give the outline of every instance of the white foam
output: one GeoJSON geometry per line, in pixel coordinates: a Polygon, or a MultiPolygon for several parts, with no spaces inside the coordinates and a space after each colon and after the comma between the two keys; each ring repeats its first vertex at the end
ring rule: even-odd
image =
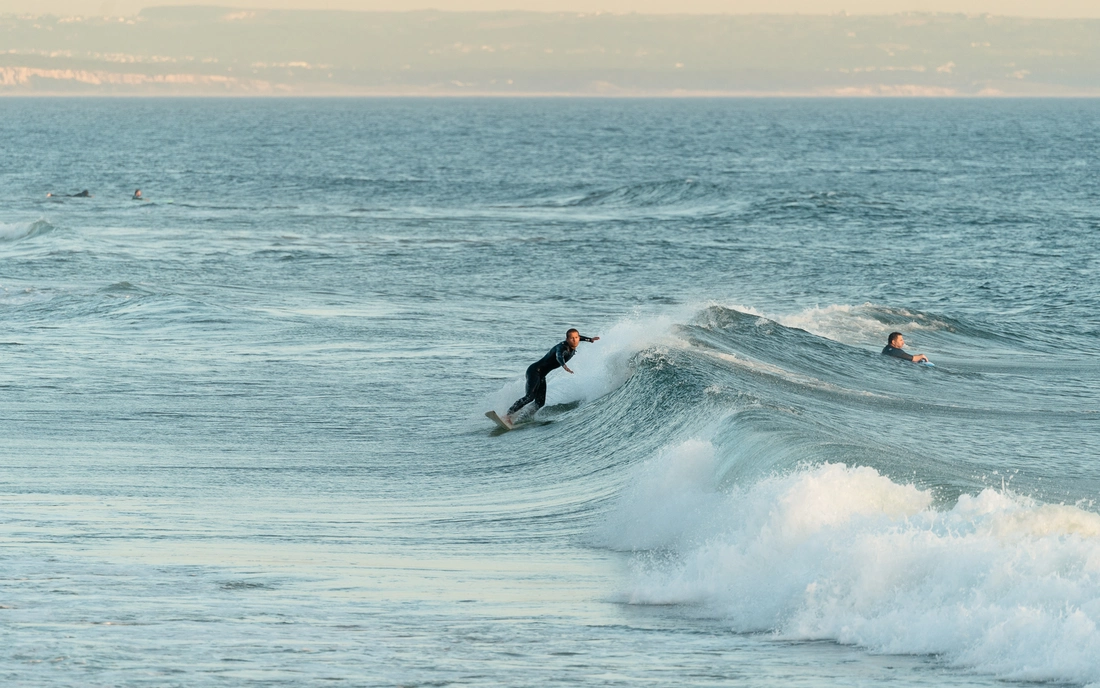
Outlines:
{"type": "Polygon", "coordinates": [[[1100,515],[1074,506],[1042,504],[1020,496],[989,489],[959,498],[952,507],[937,511],[930,492],[895,483],[871,469],[827,464],[765,479],[745,489],[717,489],[713,449],[695,440],[668,449],[641,469],[601,535],[612,547],[672,549],[674,557],[637,554],[637,573],[628,597],[636,604],[692,604],[741,632],[769,631],[791,639],[828,639],[885,653],[931,653],[954,664],[1007,679],[1100,683],[1100,515]]]}
{"type": "Polygon", "coordinates": [[[625,549],[667,548],[707,534],[706,523],[722,506],[725,496],[717,491],[715,485],[715,472],[718,466],[714,449],[709,441],[690,440],[665,451],[639,469],[626,495],[599,537],[602,543],[625,549]]]}
{"type": "Polygon", "coordinates": [[[894,330],[915,331],[935,331],[949,328],[947,323],[901,309],[889,309],[869,303],[858,305],[835,304],[822,307],[808,308],[792,314],[776,314],[764,312],[748,306],[730,306],[735,310],[772,320],[786,327],[801,329],[816,335],[847,344],[857,345],[878,344],[884,343],[887,335],[894,330]]]}

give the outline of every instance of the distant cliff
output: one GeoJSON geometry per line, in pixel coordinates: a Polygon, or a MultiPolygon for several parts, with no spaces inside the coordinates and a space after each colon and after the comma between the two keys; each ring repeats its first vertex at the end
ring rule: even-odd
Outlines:
{"type": "Polygon", "coordinates": [[[771,94],[811,95],[1100,95],[1100,20],[1033,19],[935,14],[879,16],[679,16],[508,12],[478,13],[414,12],[254,11],[199,7],[148,8],[135,18],[93,19],[0,15],[0,94],[76,94],[499,95],[516,94],[639,95],[771,94]]]}

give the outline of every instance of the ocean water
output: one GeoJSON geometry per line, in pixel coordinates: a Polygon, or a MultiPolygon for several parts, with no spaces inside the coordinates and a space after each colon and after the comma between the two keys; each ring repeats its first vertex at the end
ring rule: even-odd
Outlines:
{"type": "Polygon", "coordinates": [[[1100,102],[1085,100],[205,100],[0,99],[0,680],[7,686],[440,686],[445,685],[884,686],[1100,685],[1100,102]],[[548,378],[548,405],[515,431],[501,434],[482,414],[521,396],[523,371],[572,328],[601,338],[548,378]],[[878,354],[891,330],[937,364],[928,369],[878,354]],[[93,198],[50,197],[87,189],[93,198]]]}

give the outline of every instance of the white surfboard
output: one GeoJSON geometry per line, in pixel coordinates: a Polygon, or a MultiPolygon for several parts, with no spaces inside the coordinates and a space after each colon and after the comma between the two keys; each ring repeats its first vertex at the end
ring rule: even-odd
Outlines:
{"type": "Polygon", "coordinates": [[[490,410],[484,414],[500,427],[505,430],[511,430],[515,427],[504,420],[505,419],[500,418],[494,410],[490,410]]]}

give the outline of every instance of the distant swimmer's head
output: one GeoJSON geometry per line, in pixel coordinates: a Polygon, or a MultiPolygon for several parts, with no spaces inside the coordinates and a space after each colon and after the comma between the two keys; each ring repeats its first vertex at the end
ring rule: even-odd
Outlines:
{"type": "Polygon", "coordinates": [[[137,200],[141,200],[143,199],[142,192],[140,189],[136,189],[132,197],[133,199],[137,200]]]}
{"type": "Polygon", "coordinates": [[[888,345],[897,348],[903,348],[905,344],[903,335],[899,332],[891,332],[888,337],[888,345]]]}
{"type": "Polygon", "coordinates": [[[579,330],[572,328],[567,331],[565,340],[568,346],[575,349],[579,345],[580,339],[579,330]]]}

